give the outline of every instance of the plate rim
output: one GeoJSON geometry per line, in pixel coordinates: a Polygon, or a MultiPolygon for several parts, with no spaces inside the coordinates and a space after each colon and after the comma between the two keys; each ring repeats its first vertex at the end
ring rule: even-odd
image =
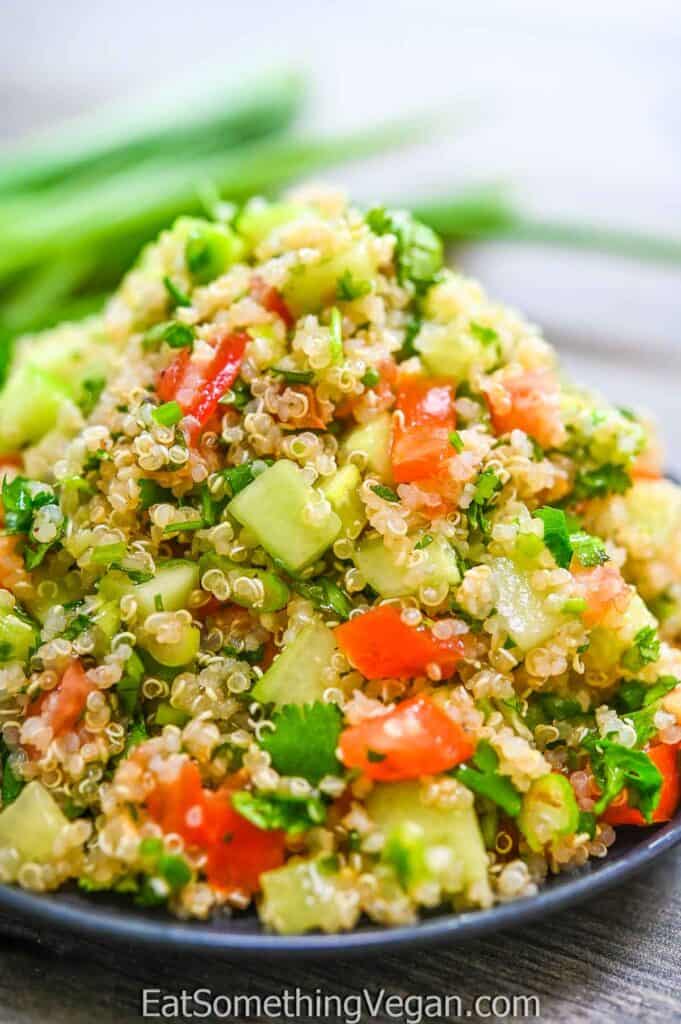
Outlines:
{"type": "Polygon", "coordinates": [[[136,914],[117,914],[107,907],[97,907],[96,896],[88,898],[92,906],[82,907],[59,902],[59,894],[50,895],[30,892],[11,885],[0,885],[0,909],[25,917],[31,922],[92,938],[120,943],[133,941],[159,950],[245,957],[255,952],[265,953],[272,958],[350,956],[458,942],[528,923],[568,908],[626,880],[681,842],[681,811],[670,822],[647,834],[629,850],[610,862],[605,859],[589,871],[562,882],[560,886],[541,888],[535,895],[482,910],[443,913],[409,925],[327,934],[279,935],[262,931],[251,934],[210,927],[204,922],[185,922],[136,914]]]}

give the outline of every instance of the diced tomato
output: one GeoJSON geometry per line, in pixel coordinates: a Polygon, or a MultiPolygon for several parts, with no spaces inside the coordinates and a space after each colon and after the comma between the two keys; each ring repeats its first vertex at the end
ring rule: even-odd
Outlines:
{"type": "Polygon", "coordinates": [[[631,599],[631,589],[622,576],[618,568],[609,564],[590,568],[575,567],[573,574],[579,583],[582,594],[587,603],[583,616],[584,624],[590,627],[600,624],[611,610],[623,614],[631,599]]]}
{"type": "Polygon", "coordinates": [[[17,584],[28,582],[30,577],[25,568],[24,561],[17,549],[21,539],[15,535],[0,536],[0,586],[14,592],[17,584]]]}
{"type": "Polygon", "coordinates": [[[280,831],[266,831],[258,828],[240,815],[231,804],[232,786],[228,785],[217,792],[204,789],[198,768],[192,761],[186,761],[175,778],[166,782],[160,781],[147,798],[146,805],[149,814],[161,827],[165,833],[173,832],[178,834],[190,845],[198,846],[206,852],[206,873],[210,883],[221,888],[238,889],[251,894],[259,889],[259,874],[283,864],[285,851],[284,833],[280,831]]]}
{"type": "Polygon", "coordinates": [[[218,841],[209,848],[207,853],[206,874],[209,882],[218,888],[246,890],[250,895],[260,889],[260,874],[281,867],[285,858],[285,834],[279,830],[266,831],[259,828],[240,815],[230,806],[231,815],[226,829],[218,841]]]}
{"type": "Polygon", "coordinates": [[[42,715],[52,729],[53,736],[57,737],[73,729],[81,718],[85,710],[87,698],[96,687],[87,677],[82,664],[78,661],[74,661],[67,668],[57,686],[52,690],[42,694],[28,706],[27,717],[38,714],[42,715]]]}
{"type": "Polygon", "coordinates": [[[496,382],[487,389],[486,395],[496,433],[505,434],[515,429],[522,430],[546,448],[555,447],[563,442],[565,430],[560,413],[560,397],[558,380],[550,370],[540,370],[507,376],[500,382],[496,382]]]}
{"type": "Polygon", "coordinates": [[[391,457],[394,480],[400,484],[435,478],[445,461],[455,455],[448,436],[455,429],[456,420],[454,387],[450,381],[413,377],[406,377],[400,382],[394,419],[391,457]]]}
{"type": "Polygon", "coordinates": [[[416,696],[401,703],[394,710],[366,719],[358,725],[344,730],[340,738],[339,747],[342,762],[349,768],[358,768],[370,778],[379,781],[399,781],[442,772],[470,758],[474,751],[474,743],[454,720],[428,696],[416,696]]]}
{"type": "Polygon", "coordinates": [[[194,417],[200,428],[205,427],[218,406],[218,402],[231,387],[238,375],[249,336],[244,330],[221,334],[215,347],[215,353],[208,366],[201,366],[192,360],[188,349],[183,349],[169,367],[161,373],[157,385],[157,392],[164,402],[176,400],[185,415],[194,417]]]}
{"type": "Polygon", "coordinates": [[[352,619],[335,628],[335,633],[339,646],[354,666],[368,679],[378,679],[392,677],[405,679],[426,673],[428,666],[434,664],[440,669],[442,678],[450,678],[465,651],[461,638],[438,639],[429,628],[411,626],[404,622],[399,609],[391,605],[382,605],[352,619]]]}
{"type": "Polygon", "coordinates": [[[293,326],[295,319],[278,290],[272,286],[267,285],[261,277],[254,275],[251,279],[250,292],[253,298],[268,311],[281,318],[288,330],[293,326]]]}
{"type": "Polygon", "coordinates": [[[663,776],[663,781],[658,805],[652,815],[652,822],[646,822],[640,811],[629,806],[626,789],[607,807],[601,819],[614,826],[625,825],[643,826],[670,820],[681,803],[681,790],[680,745],[657,744],[649,748],[648,755],[663,776]]]}

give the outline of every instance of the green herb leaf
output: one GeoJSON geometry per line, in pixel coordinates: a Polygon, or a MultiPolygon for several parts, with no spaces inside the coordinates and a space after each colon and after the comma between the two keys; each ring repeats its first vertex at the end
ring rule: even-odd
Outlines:
{"type": "Polygon", "coordinates": [[[485,345],[493,344],[498,341],[499,337],[497,331],[489,327],[472,320],[469,324],[469,329],[471,334],[485,345]]]}
{"type": "Polygon", "coordinates": [[[202,518],[189,520],[172,523],[163,528],[162,533],[163,536],[171,536],[183,532],[195,531],[203,528],[205,524],[202,518]]]}
{"type": "Polygon", "coordinates": [[[605,464],[597,468],[579,472],[576,477],[571,498],[576,501],[592,498],[604,497],[611,493],[623,494],[631,487],[632,482],[630,477],[622,466],[611,464],[605,464]]]}
{"type": "Polygon", "coordinates": [[[599,817],[617,795],[626,787],[630,806],[637,806],[646,821],[650,822],[659,801],[663,778],[659,770],[646,753],[630,749],[608,739],[592,734],[586,735],[581,744],[589,754],[593,773],[603,793],[594,806],[593,811],[599,817]]]}
{"type": "Polygon", "coordinates": [[[656,629],[651,626],[640,629],[635,636],[632,647],[627,650],[621,659],[622,666],[631,671],[637,672],[646,665],[658,660],[660,653],[660,641],[656,629]]]}
{"type": "Polygon", "coordinates": [[[460,434],[458,431],[452,431],[449,435],[449,442],[455,450],[459,453],[463,451],[465,446],[460,434]]]}
{"type": "Polygon", "coordinates": [[[242,790],[233,794],[232,803],[238,813],[261,829],[272,830],[284,830],[290,835],[297,835],[323,823],[326,818],[326,805],[319,797],[299,797],[287,796],[275,793],[254,793],[242,790]]]}
{"type": "Polygon", "coordinates": [[[425,533],[421,537],[414,546],[415,550],[421,550],[427,547],[432,543],[434,539],[432,535],[425,533]]]}
{"type": "Polygon", "coordinates": [[[467,511],[469,524],[472,529],[478,529],[484,536],[489,533],[491,526],[490,522],[486,514],[492,506],[496,496],[503,486],[500,479],[492,469],[486,469],[477,479],[472,501],[467,511]]]}
{"type": "Polygon", "coordinates": [[[373,367],[369,367],[361,378],[361,383],[367,388],[373,388],[380,383],[380,373],[373,367]]]}
{"type": "Polygon", "coordinates": [[[140,506],[144,511],[155,504],[170,503],[174,503],[175,499],[171,490],[163,487],[151,479],[143,478],[138,481],[140,496],[140,506]]]}
{"type": "Polygon", "coordinates": [[[144,349],[156,349],[164,342],[171,348],[193,347],[195,336],[194,329],[189,325],[176,321],[167,321],[155,325],[146,332],[142,342],[144,349]]]}
{"type": "Polygon", "coordinates": [[[82,384],[82,394],[79,403],[80,408],[84,416],[88,417],[96,406],[107,382],[103,377],[85,379],[82,384]]]}
{"type": "Polygon", "coordinates": [[[392,503],[398,503],[400,499],[397,493],[392,489],[382,484],[378,484],[371,487],[372,491],[380,497],[385,500],[392,503]]]}
{"type": "Polygon", "coordinates": [[[142,681],[144,674],[144,666],[139,656],[134,650],[126,662],[123,675],[116,685],[116,691],[126,714],[132,716],[139,702],[142,681]]]}
{"type": "Polygon", "coordinates": [[[341,729],[342,715],[336,705],[319,702],[302,706],[287,705],[273,715],[274,730],[263,733],[260,743],[261,748],[270,754],[273,767],[279,774],[302,777],[315,786],[326,775],[340,773],[340,766],[336,756],[336,749],[341,729]]]}
{"type": "Polygon", "coordinates": [[[329,577],[318,577],[314,581],[292,580],[291,585],[296,592],[312,602],[316,608],[336,616],[342,621],[347,620],[353,608],[352,602],[346,593],[329,577]]]}
{"type": "Polygon", "coordinates": [[[12,803],[19,795],[26,784],[23,779],[16,775],[11,765],[9,754],[10,753],[3,740],[0,739],[0,760],[2,764],[2,781],[1,792],[3,808],[12,803]]]}
{"type": "Polygon", "coordinates": [[[392,234],[396,237],[395,257],[397,268],[398,280],[401,284],[408,280],[413,282],[418,291],[424,291],[434,282],[443,262],[443,247],[441,239],[431,228],[413,218],[412,214],[402,210],[387,210],[381,206],[368,211],[365,219],[370,229],[377,235],[392,234]]]}
{"type": "Polygon", "coordinates": [[[599,538],[580,530],[571,531],[572,524],[571,520],[562,509],[546,506],[534,511],[533,517],[542,520],[544,528],[544,542],[560,568],[568,568],[574,556],[583,567],[591,567],[602,564],[609,559],[604,544],[599,538]]]}

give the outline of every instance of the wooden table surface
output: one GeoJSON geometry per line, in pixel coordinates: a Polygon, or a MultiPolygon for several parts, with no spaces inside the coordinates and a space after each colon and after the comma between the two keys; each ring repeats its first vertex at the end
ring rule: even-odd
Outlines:
{"type": "MultiPolygon", "coordinates": [[[[141,1019],[141,991],[144,986],[175,994],[184,989],[209,988],[214,995],[255,994],[267,995],[298,986],[304,993],[358,994],[365,988],[375,993],[381,988],[403,996],[459,995],[465,1012],[477,996],[538,996],[542,1022],[571,1022],[668,1024],[681,1018],[681,959],[678,933],[681,916],[681,848],[665,855],[655,866],[620,889],[612,890],[594,902],[562,913],[543,923],[444,949],[436,949],[336,962],[267,963],[260,959],[251,964],[186,955],[167,956],[60,935],[40,934],[22,922],[3,920],[10,933],[0,939],[0,1018],[4,1024],[94,1024],[127,1024],[141,1019]]],[[[372,1018],[382,1024],[394,1019],[384,1013],[372,1018]]]]}

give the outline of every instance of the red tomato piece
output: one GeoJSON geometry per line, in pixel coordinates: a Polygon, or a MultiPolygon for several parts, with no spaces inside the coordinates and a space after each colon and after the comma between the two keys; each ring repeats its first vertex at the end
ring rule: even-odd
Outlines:
{"type": "Polygon", "coordinates": [[[399,781],[442,772],[470,758],[474,751],[474,744],[459,724],[455,722],[431,699],[425,696],[416,696],[401,703],[394,710],[366,719],[358,725],[347,729],[341,735],[339,745],[342,762],[349,768],[358,768],[370,778],[379,781],[399,781]]]}
{"type": "Polygon", "coordinates": [[[572,572],[578,582],[587,606],[583,614],[583,622],[590,627],[597,625],[603,621],[610,611],[614,610],[620,614],[624,613],[631,599],[631,589],[622,576],[618,568],[609,564],[590,568],[576,567],[572,572]]]}
{"type": "Polygon", "coordinates": [[[681,770],[679,760],[680,745],[658,744],[649,748],[648,755],[662,775],[663,779],[659,803],[652,815],[652,822],[646,822],[640,811],[629,806],[626,796],[626,789],[605,811],[601,819],[614,826],[625,825],[645,826],[649,824],[669,821],[681,803],[681,770]]]}
{"type": "Polygon", "coordinates": [[[164,833],[177,833],[188,843],[206,851],[206,873],[210,883],[221,888],[239,889],[251,894],[259,889],[260,873],[282,865],[285,854],[285,839],[283,831],[264,831],[245,819],[232,807],[231,790],[227,788],[214,792],[203,788],[199,769],[192,761],[186,761],[175,778],[167,782],[160,781],[147,798],[146,805],[149,814],[161,827],[164,833]]]}
{"type": "Polygon", "coordinates": [[[27,709],[27,717],[38,714],[43,716],[52,729],[53,736],[57,737],[74,729],[84,713],[88,696],[96,687],[87,677],[80,661],[74,661],[67,668],[57,686],[52,690],[39,696],[27,709]]]}
{"type": "Polygon", "coordinates": [[[505,434],[515,429],[521,429],[545,448],[557,447],[564,440],[565,432],[560,413],[560,397],[558,380],[550,370],[526,372],[504,378],[501,387],[490,387],[486,395],[496,433],[505,434]]]}
{"type": "Polygon", "coordinates": [[[268,311],[281,318],[288,330],[296,322],[294,317],[278,290],[272,286],[268,286],[261,277],[255,274],[251,281],[250,291],[253,298],[268,311]]]}
{"type": "Polygon", "coordinates": [[[218,340],[213,358],[207,366],[201,366],[191,360],[189,349],[183,349],[167,369],[162,372],[157,383],[157,392],[164,401],[176,400],[185,415],[192,416],[198,423],[200,428],[204,427],[216,410],[220,399],[231,387],[238,375],[249,336],[244,330],[221,334],[218,340]]]}
{"type": "Polygon", "coordinates": [[[454,673],[456,665],[463,655],[464,645],[460,638],[440,639],[434,636],[430,629],[411,626],[404,622],[399,609],[391,605],[382,605],[350,620],[335,628],[335,635],[339,645],[350,661],[367,679],[378,679],[392,677],[405,679],[426,673],[428,665],[434,664],[439,667],[443,678],[448,678],[454,673]]]}
{"type": "Polygon", "coordinates": [[[209,882],[217,888],[245,890],[249,895],[260,889],[260,874],[281,867],[285,858],[285,833],[279,830],[266,831],[259,828],[237,813],[232,807],[228,806],[229,818],[225,820],[225,829],[221,836],[209,849],[207,854],[206,873],[209,882]]]}
{"type": "Polygon", "coordinates": [[[407,483],[431,478],[437,475],[445,461],[455,454],[448,437],[456,426],[455,394],[452,382],[425,378],[404,378],[399,387],[396,411],[394,416],[391,458],[394,478],[397,483],[407,483]]]}

